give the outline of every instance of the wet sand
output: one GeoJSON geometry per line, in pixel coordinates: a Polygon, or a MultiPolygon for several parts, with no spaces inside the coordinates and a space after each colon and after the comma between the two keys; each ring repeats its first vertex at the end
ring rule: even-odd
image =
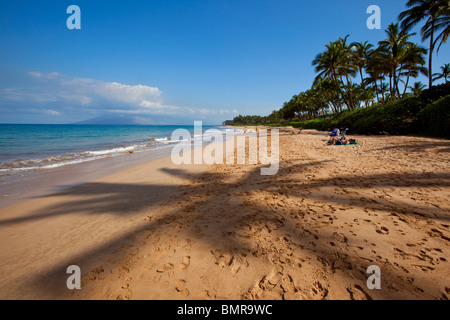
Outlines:
{"type": "Polygon", "coordinates": [[[141,152],[128,153],[82,163],[68,165],[50,169],[42,169],[15,175],[12,179],[5,177],[0,177],[0,208],[12,205],[27,200],[39,197],[61,190],[65,189],[94,180],[125,169],[156,159],[167,157],[170,153],[171,148],[158,149],[141,152]]]}

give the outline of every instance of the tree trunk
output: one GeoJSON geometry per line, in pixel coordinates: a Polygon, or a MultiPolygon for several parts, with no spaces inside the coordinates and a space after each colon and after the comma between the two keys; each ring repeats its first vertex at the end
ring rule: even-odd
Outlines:
{"type": "MultiPolygon", "coordinates": [[[[350,105],[349,107],[349,101],[348,101],[346,96],[344,92],[342,92],[342,90],[341,85],[340,87],[337,81],[337,79],[335,79],[335,81],[338,88],[339,86],[339,90],[343,100],[344,100],[344,102],[348,109],[352,108],[351,107],[350,105]]],[[[338,76],[340,77],[340,82],[341,80],[342,85],[344,85],[342,78],[342,76],[338,76]]]]}
{"type": "Polygon", "coordinates": [[[382,96],[383,102],[385,102],[385,93],[383,87],[383,82],[380,78],[380,89],[382,96]]]}
{"type": "Polygon", "coordinates": [[[392,99],[393,93],[392,78],[392,74],[390,74],[389,77],[389,88],[391,96],[392,99]]]}
{"type": "Polygon", "coordinates": [[[349,96],[349,102],[351,106],[350,108],[352,108],[349,110],[353,110],[354,109],[353,98],[351,84],[351,82],[348,76],[349,75],[346,75],[347,85],[349,96]]]}
{"type": "Polygon", "coordinates": [[[393,73],[393,88],[394,98],[397,94],[399,98],[400,93],[399,95],[398,82],[398,80],[396,72],[396,66],[393,73]]]}
{"type": "Polygon", "coordinates": [[[430,41],[429,60],[428,64],[429,80],[429,88],[433,87],[432,86],[433,81],[432,78],[432,55],[434,50],[434,46],[433,42],[434,38],[434,26],[435,22],[433,17],[432,27],[431,25],[430,41]]]}
{"type": "Polygon", "coordinates": [[[374,89],[376,97],[377,103],[379,103],[379,96],[378,87],[376,83],[376,80],[375,83],[374,89]]]}
{"type": "Polygon", "coordinates": [[[408,74],[407,78],[404,91],[402,95],[403,98],[406,92],[409,81],[410,76],[408,74]]]}
{"type": "Polygon", "coordinates": [[[359,71],[360,72],[361,82],[361,87],[364,89],[365,88],[364,83],[362,72],[362,71],[361,67],[359,71]]]}

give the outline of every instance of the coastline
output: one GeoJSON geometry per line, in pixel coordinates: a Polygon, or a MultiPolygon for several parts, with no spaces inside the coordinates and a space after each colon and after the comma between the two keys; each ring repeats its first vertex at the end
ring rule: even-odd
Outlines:
{"type": "Polygon", "coordinates": [[[8,181],[6,177],[0,184],[0,193],[2,196],[0,203],[0,208],[6,207],[27,200],[44,196],[51,193],[95,180],[128,168],[130,168],[149,161],[166,157],[170,155],[171,147],[164,149],[156,149],[135,153],[128,153],[81,163],[71,164],[51,169],[43,169],[30,173],[23,177],[14,177],[13,181],[8,181]]]}
{"type": "MultiPolygon", "coordinates": [[[[7,155],[3,160],[3,169],[0,169],[0,208],[5,207],[29,199],[91,181],[123,169],[129,168],[148,161],[169,156],[174,145],[170,141],[172,130],[180,129],[176,126],[152,126],[151,130],[156,128],[156,132],[140,130],[139,139],[117,142],[109,135],[108,143],[96,146],[95,141],[87,141],[89,147],[80,147],[78,144],[75,150],[64,149],[51,152],[44,155],[27,151],[26,156],[30,159],[23,159],[25,155],[12,153],[7,155]],[[11,160],[15,157],[22,158],[21,160],[11,160]]],[[[109,130],[137,128],[141,129],[141,126],[106,126],[109,130]]],[[[68,128],[72,130],[85,127],[78,125],[55,125],[55,127],[68,128]]],[[[203,126],[204,130],[221,127],[208,125],[203,126]]],[[[98,130],[98,126],[86,126],[92,130],[98,130]]],[[[192,131],[191,136],[192,143],[197,139],[192,131]]],[[[194,130],[189,126],[181,126],[182,129],[194,130]]],[[[78,135],[74,140],[84,139],[78,135]]],[[[49,125],[42,125],[43,129],[49,125]]],[[[29,125],[35,127],[40,125],[29,125]]]]}
{"type": "Polygon", "coordinates": [[[2,299],[387,299],[441,299],[449,296],[447,277],[450,253],[449,199],[449,142],[439,139],[399,136],[384,137],[356,136],[358,146],[327,146],[325,133],[305,129],[302,134],[280,133],[280,170],[276,175],[265,177],[259,174],[259,165],[173,165],[168,157],[146,162],[77,186],[0,209],[1,275],[2,299]],[[82,290],[67,290],[65,269],[72,264],[80,265],[82,273],[82,290]],[[368,290],[366,268],[378,264],[382,273],[382,290],[368,290]]]}

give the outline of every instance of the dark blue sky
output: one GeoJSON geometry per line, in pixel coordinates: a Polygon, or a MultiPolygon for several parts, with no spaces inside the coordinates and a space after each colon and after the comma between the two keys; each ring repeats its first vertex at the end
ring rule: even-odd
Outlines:
{"type": "MultiPolygon", "coordinates": [[[[1,0],[0,5],[0,102],[1,122],[65,123],[79,121],[107,113],[124,113],[146,117],[175,115],[197,120],[208,119],[216,123],[233,118],[237,113],[266,115],[278,108],[293,95],[309,88],[315,76],[311,62],[327,43],[349,34],[349,41],[368,41],[375,44],[384,38],[384,30],[405,8],[406,1],[366,0],[270,1],[222,0],[106,1],[62,0],[44,1],[1,0]],[[373,3],[381,8],[382,30],[370,30],[366,27],[367,7],[373,3]],[[70,30],[66,28],[67,7],[74,4],[81,8],[81,30],[70,30]]],[[[445,44],[434,61],[434,73],[443,64],[449,62],[450,48],[445,44]]]]}

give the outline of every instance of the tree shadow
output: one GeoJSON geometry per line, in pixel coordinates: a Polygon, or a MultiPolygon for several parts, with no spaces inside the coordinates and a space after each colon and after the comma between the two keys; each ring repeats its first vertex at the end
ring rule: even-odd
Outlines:
{"type": "Polygon", "coordinates": [[[381,151],[390,150],[404,150],[408,152],[418,152],[420,153],[425,152],[429,149],[436,149],[437,152],[442,153],[446,153],[450,152],[450,141],[443,140],[438,142],[438,141],[429,142],[425,141],[417,140],[408,142],[411,144],[404,145],[382,146],[384,147],[375,150],[381,151]]]}
{"type": "MultiPolygon", "coordinates": [[[[212,244],[221,243],[221,249],[230,253],[245,252],[252,254],[262,254],[252,241],[243,241],[237,236],[229,237],[229,230],[223,227],[224,222],[232,226],[232,234],[240,234],[244,228],[256,225],[260,227],[272,223],[284,225],[284,231],[289,241],[300,247],[313,253],[331,269],[338,260],[344,261],[347,266],[355,269],[363,280],[365,276],[361,267],[377,260],[366,261],[356,254],[351,254],[332,244],[336,242],[334,233],[319,234],[314,225],[307,223],[298,216],[287,219],[277,210],[262,203],[254,203],[244,206],[248,192],[261,192],[261,183],[269,187],[262,191],[276,197],[280,193],[295,198],[309,198],[330,203],[351,205],[362,209],[379,210],[390,210],[403,214],[419,214],[435,219],[450,220],[444,209],[398,203],[390,199],[360,198],[356,195],[336,195],[330,197],[320,192],[320,188],[358,188],[363,189],[377,187],[448,187],[450,183],[449,174],[400,174],[396,176],[383,174],[362,175],[360,181],[356,181],[354,176],[344,176],[308,181],[292,178],[270,182],[273,177],[260,175],[260,168],[256,166],[252,170],[245,172],[243,177],[237,181],[229,182],[227,174],[211,172],[193,174],[181,169],[161,169],[166,173],[191,182],[189,186],[176,186],[145,184],[123,184],[89,183],[52,194],[51,197],[69,196],[75,199],[71,201],[47,207],[29,216],[17,219],[0,220],[0,225],[15,224],[81,212],[92,215],[109,214],[121,216],[134,213],[139,210],[151,211],[162,203],[170,204],[180,200],[188,210],[176,209],[142,223],[105,244],[64,261],[49,270],[44,270],[35,277],[29,285],[34,288],[40,288],[56,299],[67,294],[66,279],[67,281],[66,267],[72,264],[89,266],[100,265],[108,262],[98,262],[110,254],[118,251],[125,243],[136,244],[143,232],[170,232],[171,225],[175,222],[185,221],[185,230],[192,238],[212,244]],[[193,221],[207,221],[211,224],[210,229],[224,231],[216,234],[199,234],[198,228],[194,228],[193,221]],[[216,220],[206,219],[211,213],[210,208],[228,206],[228,210],[221,213],[216,220]],[[231,196],[239,200],[235,203],[228,202],[231,196]],[[173,198],[173,192],[179,192],[182,196],[173,198]],[[286,225],[297,219],[296,225],[286,225]],[[77,200],[77,196],[82,196],[86,200],[77,200]],[[296,184],[302,188],[291,187],[296,184]],[[235,212],[243,212],[239,216],[235,212]]],[[[323,164],[321,160],[300,165],[281,167],[277,175],[284,178],[293,172],[300,173],[309,168],[323,164]]],[[[401,273],[392,271],[387,277],[408,284],[401,273]]]]}
{"type": "Polygon", "coordinates": [[[109,214],[121,216],[134,213],[145,208],[152,208],[155,204],[161,200],[160,194],[170,194],[177,186],[129,184],[103,183],[91,182],[44,196],[41,198],[50,197],[59,197],[68,196],[74,200],[64,202],[64,204],[57,204],[49,206],[30,215],[17,218],[5,219],[0,219],[0,226],[24,222],[28,222],[58,216],[68,215],[76,212],[83,212],[90,215],[105,214],[109,214]]]}

